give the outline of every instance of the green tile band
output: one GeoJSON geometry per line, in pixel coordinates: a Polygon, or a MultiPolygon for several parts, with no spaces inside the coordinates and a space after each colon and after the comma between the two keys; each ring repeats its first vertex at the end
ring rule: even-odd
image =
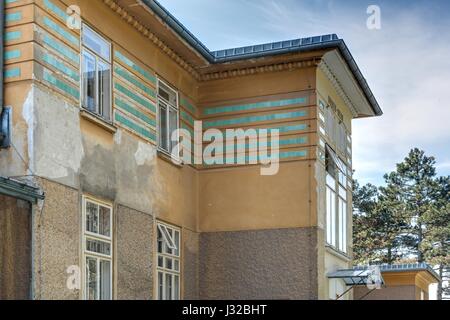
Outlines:
{"type": "MultiPolygon", "coordinates": [[[[307,126],[306,124],[301,124],[297,125],[283,126],[278,127],[268,128],[259,128],[255,129],[258,134],[260,134],[262,130],[267,130],[267,135],[271,134],[271,132],[275,130],[279,130],[279,133],[285,133],[295,131],[301,131],[306,130],[307,126]]],[[[225,133],[225,136],[228,137],[232,136],[236,136],[235,134],[231,133],[225,133]]],[[[204,133],[205,139],[210,139],[210,135],[206,132],[204,133]]],[[[239,136],[241,135],[236,135],[239,136]]]]}
{"type": "Polygon", "coordinates": [[[80,77],[79,76],[78,72],[76,70],[66,66],[63,62],[56,58],[52,55],[48,54],[43,54],[42,57],[43,61],[45,62],[59,71],[63,73],[75,81],[78,82],[80,77]]]}
{"type": "Polygon", "coordinates": [[[79,63],[79,56],[75,51],[71,49],[66,45],[62,44],[60,41],[55,39],[47,34],[45,34],[43,38],[43,42],[51,48],[63,56],[74,62],[78,65],[79,63]]]}
{"type": "Polygon", "coordinates": [[[11,32],[6,32],[5,39],[7,41],[12,41],[20,39],[22,36],[22,32],[20,31],[9,31],[11,32]]]}
{"type": "Polygon", "coordinates": [[[156,121],[155,119],[148,116],[118,98],[115,98],[115,105],[124,111],[125,111],[133,115],[139,119],[143,121],[154,128],[156,127],[156,121]]]}
{"type": "Polygon", "coordinates": [[[289,119],[294,118],[301,117],[305,117],[308,113],[305,111],[298,111],[294,112],[285,113],[277,114],[264,115],[254,116],[248,116],[240,118],[227,119],[210,121],[205,121],[203,126],[206,128],[218,127],[220,126],[237,125],[251,123],[265,121],[269,121],[289,119]]]}
{"type": "Polygon", "coordinates": [[[136,77],[131,73],[124,69],[116,65],[114,69],[116,74],[118,75],[138,88],[146,93],[150,96],[156,99],[156,95],[155,91],[150,88],[146,86],[136,77]]]}
{"type": "Polygon", "coordinates": [[[53,13],[60,18],[65,21],[66,21],[68,17],[67,13],[49,0],[44,0],[44,5],[49,11],[53,13]]]}
{"type": "MultiPolygon", "coordinates": [[[[264,143],[256,141],[257,142],[251,142],[238,144],[234,144],[230,146],[226,146],[226,141],[224,141],[224,148],[226,151],[233,150],[237,150],[242,149],[247,150],[251,148],[254,149],[259,147],[260,148],[269,148],[273,145],[271,141],[267,141],[264,143]]],[[[307,141],[307,137],[300,137],[296,138],[280,140],[279,142],[279,146],[286,146],[298,144],[305,144],[307,141]]]]}
{"type": "Polygon", "coordinates": [[[115,121],[123,125],[129,129],[153,141],[156,141],[156,137],[155,134],[148,130],[138,125],[129,119],[123,116],[116,112],[115,115],[115,121]]]}
{"type": "Polygon", "coordinates": [[[184,111],[181,111],[181,118],[186,121],[193,126],[194,126],[194,120],[189,114],[184,111]]]}
{"type": "Polygon", "coordinates": [[[187,99],[183,98],[181,98],[181,105],[190,111],[192,112],[190,113],[196,114],[196,107],[193,106],[187,99]]]}
{"type": "Polygon", "coordinates": [[[192,140],[194,137],[194,130],[187,125],[188,124],[182,123],[181,124],[181,128],[186,130],[191,134],[192,140]]]}
{"type": "Polygon", "coordinates": [[[79,98],[79,90],[69,85],[53,76],[48,70],[44,70],[43,79],[55,87],[78,100],[79,98]]]}
{"type": "Polygon", "coordinates": [[[17,2],[17,0],[6,0],[5,3],[7,4],[11,4],[15,2],[17,2]]]}
{"type": "Polygon", "coordinates": [[[156,113],[156,107],[151,102],[144,98],[134,93],[117,82],[115,82],[115,89],[129,97],[129,98],[143,106],[149,110],[155,113],[156,113]]]}
{"type": "Polygon", "coordinates": [[[79,39],[69,32],[59,25],[49,18],[48,17],[44,17],[44,24],[51,29],[73,44],[77,46],[79,46],[79,39]]]}
{"type": "MultiPolygon", "coordinates": [[[[224,163],[222,164],[240,164],[237,162],[242,161],[246,162],[245,163],[257,161],[258,162],[265,160],[274,159],[283,159],[299,157],[306,157],[307,155],[307,151],[290,151],[286,152],[279,152],[278,157],[274,155],[275,156],[267,156],[269,155],[263,156],[259,155],[255,156],[245,155],[239,156],[235,156],[232,158],[225,158],[223,159],[224,163]]],[[[209,159],[205,159],[204,164],[208,165],[212,165],[215,163],[210,163],[214,160],[211,159],[209,163],[207,160],[209,159]]]]}
{"type": "Polygon", "coordinates": [[[17,59],[21,57],[21,51],[17,49],[18,50],[6,51],[4,55],[5,60],[8,60],[17,59]]]}
{"type": "Polygon", "coordinates": [[[7,78],[11,78],[20,77],[21,73],[21,69],[19,68],[13,68],[4,71],[4,77],[7,78]]]}
{"type": "Polygon", "coordinates": [[[18,11],[20,12],[10,13],[6,14],[5,17],[5,21],[8,22],[13,22],[20,21],[22,18],[22,12],[18,11]]]}
{"type": "Polygon", "coordinates": [[[156,84],[156,77],[129,59],[121,53],[119,51],[115,51],[115,56],[126,65],[128,66],[140,74],[146,79],[155,84],[156,84]]]}
{"type": "Polygon", "coordinates": [[[221,113],[225,113],[243,111],[248,111],[258,109],[282,107],[299,104],[305,104],[308,100],[304,97],[300,98],[272,101],[268,101],[249,104],[219,107],[209,108],[204,109],[203,114],[206,115],[212,115],[221,113]]]}

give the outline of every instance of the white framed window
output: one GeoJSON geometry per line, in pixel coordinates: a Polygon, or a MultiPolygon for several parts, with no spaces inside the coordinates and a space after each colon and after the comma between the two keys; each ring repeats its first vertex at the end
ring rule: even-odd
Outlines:
{"type": "Polygon", "coordinates": [[[157,225],[157,300],[176,300],[180,299],[180,286],[181,270],[180,253],[181,234],[180,229],[160,222],[158,222],[157,225]]]}
{"type": "Polygon", "coordinates": [[[82,96],[81,103],[82,107],[110,122],[111,120],[111,99],[112,92],[111,88],[112,84],[111,69],[111,44],[85,24],[83,24],[81,35],[82,48],[81,57],[81,80],[82,96]]]}
{"type": "MultiPolygon", "coordinates": [[[[170,154],[178,143],[179,137],[174,141],[172,139],[172,133],[179,128],[179,117],[178,96],[178,92],[174,90],[167,85],[162,80],[158,79],[158,94],[157,98],[158,108],[158,129],[159,137],[158,146],[163,151],[170,154]]],[[[174,154],[179,154],[176,150],[174,154]]]]}
{"type": "Polygon", "coordinates": [[[331,246],[346,254],[347,250],[348,238],[347,225],[348,221],[347,216],[347,188],[348,186],[346,173],[347,169],[343,161],[339,159],[332,149],[326,144],[326,242],[331,246]]]}
{"type": "Polygon", "coordinates": [[[83,234],[82,238],[83,258],[83,298],[86,300],[112,300],[112,288],[113,270],[112,266],[113,252],[113,213],[112,206],[106,203],[100,202],[87,196],[83,196],[82,211],[82,222],[83,234]]]}

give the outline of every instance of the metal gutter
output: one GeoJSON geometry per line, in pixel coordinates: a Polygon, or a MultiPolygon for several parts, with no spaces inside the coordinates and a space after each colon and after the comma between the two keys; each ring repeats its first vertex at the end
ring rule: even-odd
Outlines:
{"type": "MultiPolygon", "coordinates": [[[[397,264],[393,264],[389,265],[385,264],[379,265],[381,273],[382,272],[394,272],[417,271],[426,271],[433,275],[436,280],[441,281],[440,277],[434,269],[428,264],[423,262],[424,263],[419,263],[397,264]]],[[[366,270],[369,268],[366,266],[356,266],[352,269],[355,270],[366,270]]]]}
{"type": "Polygon", "coordinates": [[[211,64],[217,64],[241,60],[251,59],[288,53],[293,53],[337,48],[348,65],[356,81],[361,88],[366,98],[377,116],[383,115],[383,113],[376,99],[367,83],[351,53],[343,40],[338,38],[336,34],[317,37],[306,38],[280,42],[271,44],[251,46],[251,47],[229,49],[212,52],[166,9],[155,0],[140,0],[147,6],[192,47],[211,64]],[[262,50],[256,52],[252,49],[250,53],[245,53],[244,48],[263,48],[267,45],[273,45],[275,44],[282,44],[280,49],[262,50]],[[229,51],[234,52],[241,49],[244,51],[244,54],[237,54],[229,55],[225,54],[221,57],[221,53],[225,53],[229,51]],[[298,42],[298,45],[283,48],[283,43],[287,42],[294,43],[298,42]]]}
{"type": "Polygon", "coordinates": [[[8,196],[16,198],[33,203],[33,204],[37,203],[37,200],[42,200],[46,197],[40,190],[39,188],[33,187],[12,179],[0,177],[0,193],[8,196]]]}

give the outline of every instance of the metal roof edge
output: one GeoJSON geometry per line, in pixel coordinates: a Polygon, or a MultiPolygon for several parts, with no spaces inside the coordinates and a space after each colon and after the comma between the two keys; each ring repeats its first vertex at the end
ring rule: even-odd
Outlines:
{"type": "Polygon", "coordinates": [[[13,197],[18,198],[22,200],[31,202],[35,203],[39,200],[44,200],[45,196],[40,190],[39,188],[33,187],[21,182],[9,178],[1,177],[0,175],[0,194],[2,194],[13,197]]]}

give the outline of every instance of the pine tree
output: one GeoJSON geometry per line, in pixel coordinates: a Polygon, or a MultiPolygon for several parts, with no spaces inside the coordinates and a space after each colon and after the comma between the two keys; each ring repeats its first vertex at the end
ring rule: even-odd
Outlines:
{"type": "Polygon", "coordinates": [[[444,287],[444,282],[446,282],[450,273],[450,177],[441,177],[436,180],[436,191],[434,194],[434,201],[429,209],[421,218],[421,223],[426,226],[423,234],[424,238],[419,247],[423,253],[427,263],[437,266],[437,270],[442,280],[438,286],[438,299],[441,300],[446,293],[450,295],[450,289],[444,287]]]}
{"type": "Polygon", "coordinates": [[[417,257],[417,262],[424,262],[425,257],[421,245],[424,238],[424,231],[426,228],[426,221],[422,218],[433,207],[434,198],[434,194],[437,190],[435,177],[436,173],[435,166],[435,158],[426,156],[424,151],[415,148],[411,150],[402,163],[397,164],[397,168],[396,172],[392,174],[396,178],[392,181],[399,190],[399,195],[405,205],[405,210],[406,217],[410,226],[409,235],[409,241],[404,243],[409,249],[410,253],[417,257]]]}

